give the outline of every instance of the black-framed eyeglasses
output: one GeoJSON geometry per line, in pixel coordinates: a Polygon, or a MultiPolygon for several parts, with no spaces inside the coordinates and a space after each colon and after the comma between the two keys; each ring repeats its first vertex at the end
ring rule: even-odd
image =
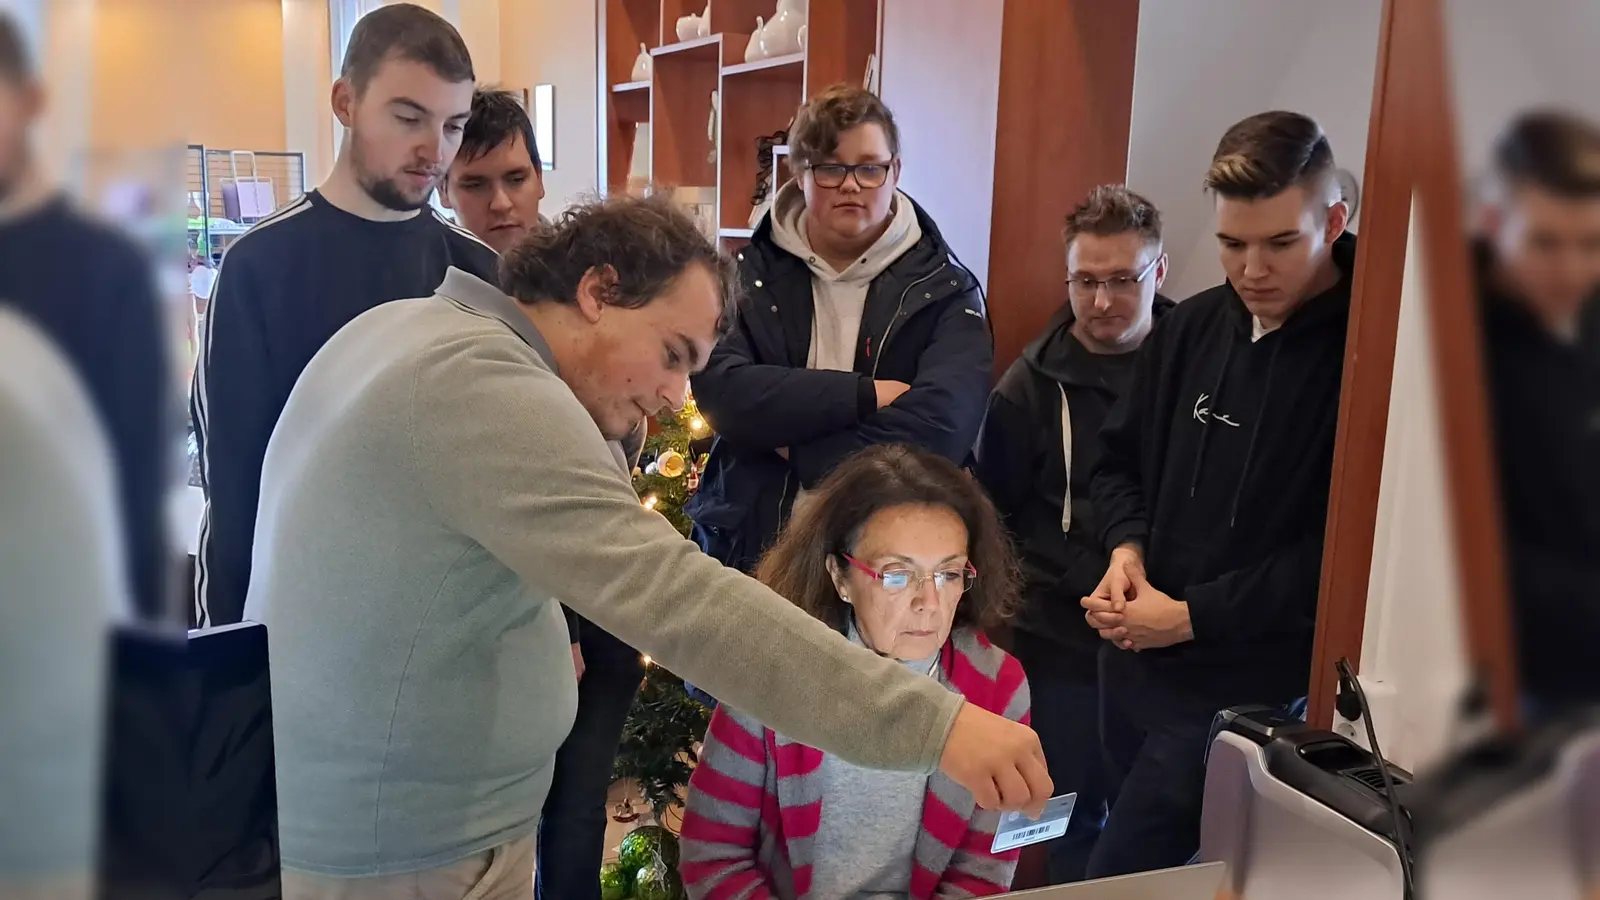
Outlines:
{"type": "Polygon", "coordinates": [[[829,189],[836,189],[843,185],[847,177],[853,175],[858,186],[864,189],[871,189],[883,186],[887,181],[893,162],[884,163],[868,163],[852,165],[833,163],[812,164],[808,167],[817,186],[829,189]]]}
{"type": "Polygon", "coordinates": [[[1137,291],[1139,286],[1155,269],[1163,256],[1158,253],[1143,269],[1133,276],[1120,276],[1102,280],[1080,275],[1067,278],[1066,283],[1071,294],[1082,299],[1094,299],[1098,294],[1099,290],[1103,285],[1109,294],[1116,296],[1126,296],[1137,291]]]}

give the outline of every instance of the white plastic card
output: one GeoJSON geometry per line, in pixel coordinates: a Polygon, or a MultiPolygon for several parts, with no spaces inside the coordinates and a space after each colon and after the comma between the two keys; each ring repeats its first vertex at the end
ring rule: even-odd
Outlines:
{"type": "Polygon", "coordinates": [[[1051,798],[1040,818],[1031,819],[1021,812],[1002,813],[991,848],[991,852],[1001,852],[1061,837],[1065,834],[1077,797],[1075,792],[1051,798]]]}

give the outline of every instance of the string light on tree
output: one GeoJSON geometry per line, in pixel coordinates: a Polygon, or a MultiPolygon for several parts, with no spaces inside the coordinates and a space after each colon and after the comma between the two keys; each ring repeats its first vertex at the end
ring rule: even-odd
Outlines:
{"type": "MultiPolygon", "coordinates": [[[[629,713],[613,769],[614,779],[629,779],[638,786],[639,798],[648,806],[656,822],[674,831],[681,819],[681,800],[697,757],[696,744],[705,733],[710,712],[687,694],[680,679],[646,654],[640,654],[645,674],[639,694],[629,713]]],[[[698,488],[706,457],[700,452],[713,433],[691,396],[679,412],[659,416],[641,454],[639,467],[633,470],[633,484],[642,506],[662,515],[687,537],[692,525],[682,509],[698,488]]],[[[630,875],[637,882],[637,872],[623,873],[614,863],[612,869],[598,877],[615,892],[630,875]]],[[[641,821],[631,797],[625,797],[612,817],[619,822],[641,821]]],[[[664,867],[670,870],[676,863],[675,857],[664,867]]]]}

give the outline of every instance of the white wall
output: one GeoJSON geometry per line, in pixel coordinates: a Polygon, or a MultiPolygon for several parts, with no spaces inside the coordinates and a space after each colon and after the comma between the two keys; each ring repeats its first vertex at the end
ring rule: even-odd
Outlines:
{"type": "Polygon", "coordinates": [[[1458,132],[1466,176],[1476,176],[1482,172],[1495,136],[1517,111],[1536,105],[1557,105],[1600,119],[1600,53],[1595,53],[1594,42],[1600,35],[1600,3],[1595,0],[1540,0],[1528,7],[1491,0],[1445,0],[1458,132]]]}
{"type": "Polygon", "coordinates": [[[880,95],[895,115],[900,130],[903,165],[900,188],[917,200],[935,221],[955,254],[985,286],[989,267],[1003,2],[997,0],[889,0],[883,6],[880,95]],[[959,52],[961,65],[944,65],[939,61],[959,52]],[[990,73],[988,78],[973,78],[973,72],[990,73]]]}
{"type": "Polygon", "coordinates": [[[1212,201],[1202,193],[1201,183],[1219,138],[1229,126],[1248,115],[1272,109],[1291,109],[1314,117],[1326,130],[1339,164],[1360,177],[1365,154],[1382,0],[1141,0],[1128,167],[1128,185],[1148,196],[1163,212],[1167,248],[1172,266],[1164,292],[1179,300],[1223,280],[1212,227],[1212,201]]]}
{"type": "Polygon", "coordinates": [[[508,88],[529,88],[542,83],[554,84],[555,128],[555,169],[544,174],[546,197],[541,209],[549,216],[597,190],[597,97],[596,4],[587,0],[506,0],[500,11],[500,80],[508,88]]]}
{"type": "MultiPolygon", "coordinates": [[[[1426,282],[1419,265],[1414,214],[1400,303],[1400,317],[1360,670],[1363,686],[1373,706],[1373,721],[1386,758],[1415,771],[1446,749],[1456,707],[1468,680],[1459,609],[1460,594],[1447,492],[1428,327],[1426,282]]],[[[1365,744],[1365,731],[1350,734],[1365,744]]]]}

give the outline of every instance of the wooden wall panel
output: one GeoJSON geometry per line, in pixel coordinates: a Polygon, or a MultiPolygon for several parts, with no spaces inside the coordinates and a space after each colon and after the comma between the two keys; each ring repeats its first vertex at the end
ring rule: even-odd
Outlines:
{"type": "Polygon", "coordinates": [[[1396,34],[1397,1],[1386,0],[1383,12],[1365,165],[1364,200],[1359,215],[1359,239],[1348,333],[1322,569],[1308,711],[1308,721],[1320,728],[1332,728],[1337,687],[1336,661],[1343,656],[1359,671],[1387,431],[1399,313],[1412,201],[1413,169],[1405,119],[1413,113],[1395,60],[1405,38],[1396,34]]]}
{"type": "Polygon", "coordinates": [[[1135,1],[1109,3],[1104,0],[1006,0],[1004,11],[988,268],[990,317],[995,333],[997,375],[1010,365],[1064,300],[1065,260],[1059,234],[1065,215],[1094,185],[1125,180],[1128,150],[1139,4],[1135,1]]]}
{"type": "Polygon", "coordinates": [[[1343,656],[1359,667],[1394,359],[1400,285],[1407,252],[1419,253],[1425,279],[1442,442],[1469,664],[1487,690],[1496,724],[1509,731],[1518,723],[1517,685],[1497,488],[1493,467],[1476,292],[1467,244],[1462,235],[1462,183],[1440,0],[1386,0],[1367,159],[1365,196],[1330,505],[1308,715],[1313,724],[1330,727],[1336,691],[1335,661],[1343,656]],[[1407,246],[1413,195],[1420,213],[1417,246],[1407,246]]]}

